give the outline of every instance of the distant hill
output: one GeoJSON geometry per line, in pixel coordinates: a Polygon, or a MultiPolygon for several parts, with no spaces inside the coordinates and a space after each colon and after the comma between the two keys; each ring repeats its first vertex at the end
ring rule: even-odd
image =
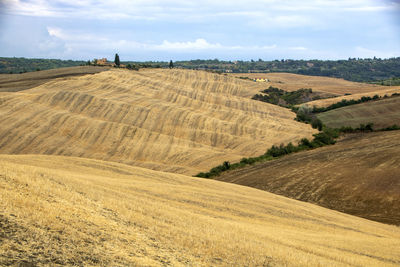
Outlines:
{"type": "Polygon", "coordinates": [[[92,66],[80,66],[76,67],[59,68],[34,72],[30,72],[18,74],[0,74],[0,92],[15,92],[24,90],[32,88],[57,78],[61,78],[91,74],[97,73],[110,69],[106,67],[92,66]]]}
{"type": "Polygon", "coordinates": [[[57,59],[37,59],[19,58],[15,58],[0,57],[0,74],[12,74],[29,72],[36,71],[68,67],[79,66],[87,63],[84,61],[63,60],[57,59]]]}
{"type": "Polygon", "coordinates": [[[400,225],[400,130],[390,132],[378,132],[366,134],[349,135],[334,145],[289,155],[277,160],[257,164],[244,168],[226,172],[214,178],[219,180],[257,188],[296,199],[313,203],[329,208],[377,221],[400,225]]]}
{"type": "Polygon", "coordinates": [[[314,100],[306,103],[304,104],[312,108],[313,106],[320,107],[327,107],[331,105],[342,101],[343,100],[349,101],[350,100],[359,100],[363,97],[368,97],[372,98],[376,95],[381,96],[379,97],[391,96],[394,94],[400,94],[400,86],[395,86],[385,87],[382,86],[378,87],[370,87],[372,88],[364,87],[365,91],[361,86],[357,92],[356,93],[347,95],[343,95],[331,98],[322,99],[318,100],[314,100]]]}
{"type": "Polygon", "coordinates": [[[384,80],[396,77],[400,77],[400,57],[387,59],[373,58],[362,59],[350,58],[346,60],[293,60],[289,59],[283,60],[265,61],[261,60],[253,61],[236,61],[202,60],[180,61],[173,63],[177,66],[188,68],[196,68],[207,69],[217,71],[227,71],[235,73],[261,72],[286,72],[298,74],[317,76],[323,76],[341,78],[351,81],[362,82],[377,81],[385,85],[387,82],[384,80]]]}
{"type": "MultiPolygon", "coordinates": [[[[291,59],[267,61],[260,60],[254,61],[224,61],[216,59],[210,60],[201,60],[179,61],[174,62],[174,66],[179,68],[207,70],[217,72],[250,73],[248,72],[265,73],[269,73],[284,72],[304,75],[334,77],[357,82],[371,82],[382,85],[396,85],[400,77],[400,57],[386,59],[374,58],[361,59],[351,58],[347,60],[291,60],[291,59]]],[[[81,65],[87,63],[84,61],[61,60],[55,59],[37,59],[15,58],[8,58],[2,57],[0,60],[0,73],[17,73],[48,69],[81,65]]],[[[146,62],[126,61],[122,59],[121,63],[126,64],[135,64],[141,68],[152,67],[157,67],[168,68],[169,62],[158,62],[150,61],[146,62]]]]}
{"type": "Polygon", "coordinates": [[[260,74],[252,73],[243,73],[239,74],[229,74],[238,77],[247,77],[252,78],[259,77],[268,79],[268,83],[263,83],[265,88],[271,86],[288,91],[295,91],[304,88],[310,88],[315,92],[323,93],[322,98],[340,96],[347,94],[352,94],[373,92],[386,90],[392,88],[387,86],[377,85],[355,82],[348,81],[341,79],[329,77],[302,75],[290,73],[258,73],[260,74]]]}
{"type": "Polygon", "coordinates": [[[343,126],[350,126],[354,128],[357,127],[361,124],[374,123],[374,129],[386,128],[395,124],[400,126],[400,97],[394,97],[376,101],[371,101],[359,104],[344,107],[317,114],[317,117],[326,125],[333,128],[339,128],[343,126]]]}

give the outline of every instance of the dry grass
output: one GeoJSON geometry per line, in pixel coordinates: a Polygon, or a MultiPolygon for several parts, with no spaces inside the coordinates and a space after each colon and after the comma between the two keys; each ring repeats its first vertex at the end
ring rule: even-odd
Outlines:
{"type": "MultiPolygon", "coordinates": [[[[319,76],[311,76],[286,73],[237,73],[231,75],[238,77],[245,77],[254,78],[258,77],[270,79],[270,82],[266,83],[259,83],[259,85],[265,88],[272,86],[288,91],[294,91],[303,88],[312,88],[314,91],[326,93],[326,96],[339,96],[348,93],[353,94],[374,92],[375,93],[389,89],[389,87],[377,85],[347,81],[342,79],[319,76]]],[[[390,88],[395,88],[400,92],[400,86],[390,88]]]]}
{"type": "Polygon", "coordinates": [[[327,126],[334,128],[338,128],[345,126],[357,127],[361,124],[374,123],[374,129],[386,128],[395,124],[400,125],[400,97],[396,97],[377,101],[373,101],[349,106],[318,114],[318,118],[322,120],[327,126]]]}
{"type": "Polygon", "coordinates": [[[309,202],[333,209],[374,220],[400,225],[400,130],[391,132],[381,132],[365,134],[349,135],[335,145],[290,155],[274,161],[263,163],[226,173],[216,179],[253,187],[274,193],[309,202]]]}
{"type": "Polygon", "coordinates": [[[289,199],[251,188],[210,180],[197,179],[177,174],[163,173],[120,164],[87,159],[36,155],[2,155],[0,161],[0,265],[27,263],[42,265],[62,264],[84,266],[96,265],[109,266],[138,265],[142,266],[181,265],[268,266],[399,266],[400,231],[398,227],[381,224],[319,207],[314,205],[289,199]]]}
{"type": "Polygon", "coordinates": [[[61,78],[75,76],[79,76],[97,73],[110,69],[105,67],[83,66],[79,67],[70,67],[54,69],[47,70],[34,72],[30,72],[19,74],[0,74],[0,92],[15,92],[24,90],[32,88],[40,85],[50,81],[57,78],[61,78]]]}
{"type": "Polygon", "coordinates": [[[318,100],[312,101],[305,103],[307,105],[313,107],[313,106],[320,107],[326,107],[335,103],[339,102],[343,100],[353,100],[351,99],[357,100],[361,99],[364,96],[369,97],[367,96],[372,97],[376,95],[383,97],[384,95],[390,96],[395,93],[400,93],[400,87],[389,87],[385,86],[385,88],[380,89],[380,90],[362,93],[360,93],[349,95],[332,98],[318,100]]]}
{"type": "Polygon", "coordinates": [[[249,99],[258,90],[254,82],[244,81],[231,77],[198,71],[181,70],[149,69],[137,72],[119,69],[112,70],[88,76],[58,79],[29,90],[13,93],[0,93],[0,153],[13,154],[49,154],[84,157],[124,163],[153,169],[179,173],[194,174],[208,169],[225,160],[237,161],[244,157],[259,155],[273,144],[287,143],[311,136],[315,131],[308,125],[294,121],[294,114],[287,109],[249,99]]]}

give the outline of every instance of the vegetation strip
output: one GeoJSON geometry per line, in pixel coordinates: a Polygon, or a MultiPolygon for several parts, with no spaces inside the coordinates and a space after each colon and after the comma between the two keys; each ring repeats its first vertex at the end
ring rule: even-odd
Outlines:
{"type": "Polygon", "coordinates": [[[219,165],[213,168],[208,172],[204,173],[204,172],[199,173],[194,177],[209,178],[220,175],[221,173],[225,171],[239,168],[262,161],[267,161],[272,160],[291,153],[302,151],[333,144],[337,141],[334,140],[339,137],[339,131],[336,129],[332,129],[324,127],[323,131],[314,135],[314,139],[311,141],[306,138],[301,139],[298,145],[293,145],[291,142],[285,146],[282,143],[279,147],[274,145],[266,151],[266,153],[257,157],[242,158],[240,162],[232,164],[230,162],[226,161],[219,165]]]}
{"type": "MultiPolygon", "coordinates": [[[[180,68],[206,70],[214,71],[220,73],[224,72],[235,73],[268,73],[285,72],[297,74],[317,76],[323,76],[341,78],[349,81],[374,83],[384,85],[395,85],[399,83],[400,78],[400,57],[386,59],[374,58],[359,59],[353,58],[335,61],[327,60],[295,60],[287,59],[268,61],[261,60],[241,61],[224,61],[216,59],[210,60],[201,60],[179,61],[174,62],[174,66],[180,68]]],[[[84,61],[61,60],[47,59],[7,58],[5,57],[0,57],[0,73],[17,73],[56,68],[83,65],[87,63],[84,61]]],[[[142,68],[153,67],[169,68],[169,61],[160,62],[150,61],[145,62],[133,61],[121,61],[121,64],[136,66],[142,68]]]]}
{"type": "Polygon", "coordinates": [[[194,177],[207,178],[211,178],[220,175],[222,172],[235,169],[242,168],[248,165],[251,165],[258,162],[274,160],[281,157],[289,154],[321,147],[328,145],[332,145],[336,143],[336,139],[340,136],[341,133],[354,133],[384,131],[400,130],[400,126],[396,125],[381,129],[375,130],[373,128],[373,123],[366,124],[360,124],[360,126],[356,128],[348,127],[343,127],[334,129],[323,126],[322,132],[313,135],[314,139],[311,141],[306,138],[301,139],[298,145],[294,145],[290,142],[288,145],[273,146],[267,150],[265,154],[255,157],[243,158],[240,162],[231,164],[230,162],[226,161],[222,163],[222,164],[212,168],[209,172],[202,172],[195,175],[194,177]]]}
{"type": "Polygon", "coordinates": [[[390,96],[386,95],[382,97],[378,95],[374,95],[372,98],[368,96],[364,96],[357,100],[352,99],[350,100],[343,99],[342,101],[338,102],[327,107],[318,107],[314,106],[313,109],[313,113],[319,113],[343,107],[362,103],[372,101],[377,101],[389,98],[390,97],[396,97],[400,96],[400,94],[398,93],[394,93],[390,96]]]}

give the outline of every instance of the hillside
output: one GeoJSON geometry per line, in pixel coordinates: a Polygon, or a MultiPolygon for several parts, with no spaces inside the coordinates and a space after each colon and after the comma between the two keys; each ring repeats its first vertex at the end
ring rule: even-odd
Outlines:
{"type": "Polygon", "coordinates": [[[361,124],[373,123],[375,129],[379,129],[388,127],[394,124],[400,125],[400,97],[395,97],[376,101],[372,101],[340,108],[317,114],[317,116],[323,123],[332,128],[339,128],[343,126],[350,126],[354,128],[358,127],[361,124]]]}
{"type": "Polygon", "coordinates": [[[110,69],[105,67],[83,66],[79,67],[72,67],[62,68],[33,72],[17,74],[0,74],[0,92],[15,92],[24,90],[32,88],[40,85],[50,81],[57,78],[61,78],[74,76],[78,76],[97,73],[110,69]]]}
{"type": "Polygon", "coordinates": [[[377,221],[400,225],[400,182],[399,178],[400,164],[400,130],[391,132],[380,132],[357,135],[349,135],[335,145],[304,152],[295,153],[276,160],[258,164],[244,168],[231,171],[214,178],[224,181],[257,188],[296,199],[313,203],[329,208],[377,221]]]}
{"type": "Polygon", "coordinates": [[[0,57],[0,74],[9,74],[13,73],[15,74],[28,72],[32,72],[40,70],[44,70],[62,68],[81,66],[87,63],[84,61],[63,60],[57,59],[46,59],[28,58],[4,57],[0,57]]]}
{"type": "MultiPolygon", "coordinates": [[[[323,97],[332,97],[346,94],[351,94],[375,92],[389,89],[392,87],[347,81],[342,79],[319,76],[313,76],[285,73],[236,73],[232,76],[239,77],[260,78],[266,78],[270,81],[264,85],[266,87],[271,86],[288,91],[295,91],[302,88],[310,88],[314,91],[324,93],[323,97]]],[[[400,91],[400,87],[396,87],[399,91],[400,91]]]]}
{"type": "Polygon", "coordinates": [[[31,265],[128,266],[163,266],[167,265],[178,266],[220,265],[257,266],[398,266],[400,262],[398,250],[400,243],[400,228],[366,220],[254,189],[216,181],[193,178],[177,174],[165,173],[115,163],[79,158],[38,155],[0,155],[0,265],[20,264],[31,265]]]}
{"type": "Polygon", "coordinates": [[[361,99],[363,96],[367,97],[371,97],[371,98],[376,95],[383,97],[386,96],[384,95],[390,96],[395,93],[400,93],[400,87],[398,86],[394,86],[390,87],[386,86],[385,87],[376,91],[365,92],[348,95],[340,96],[332,98],[323,99],[311,101],[305,104],[311,107],[315,106],[318,107],[326,107],[341,101],[344,100],[353,100],[351,99],[357,100],[361,99]]]}
{"type": "Polygon", "coordinates": [[[315,131],[308,125],[294,121],[295,114],[284,108],[249,99],[260,89],[256,83],[222,75],[199,71],[158,69],[150,69],[135,71],[113,69],[93,75],[57,79],[28,90],[0,94],[0,153],[11,154],[49,154],[84,157],[124,163],[159,170],[193,175],[225,160],[238,161],[242,158],[262,154],[269,147],[274,144],[294,142],[304,137],[310,137],[315,131]]]}

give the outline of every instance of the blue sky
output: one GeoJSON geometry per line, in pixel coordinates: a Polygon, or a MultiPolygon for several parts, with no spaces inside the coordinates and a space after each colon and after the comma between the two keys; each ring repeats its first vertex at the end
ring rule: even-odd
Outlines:
{"type": "Polygon", "coordinates": [[[368,58],[373,56],[384,58],[400,56],[400,0],[305,0],[301,1],[285,0],[248,0],[244,1],[210,0],[197,1],[193,0],[58,0],[0,0],[0,56],[11,57],[76,59],[85,60],[106,57],[112,60],[115,53],[119,53],[121,60],[155,61],[199,59],[243,60],[258,59],[270,60],[277,59],[346,59],[350,57],[368,58]]]}

